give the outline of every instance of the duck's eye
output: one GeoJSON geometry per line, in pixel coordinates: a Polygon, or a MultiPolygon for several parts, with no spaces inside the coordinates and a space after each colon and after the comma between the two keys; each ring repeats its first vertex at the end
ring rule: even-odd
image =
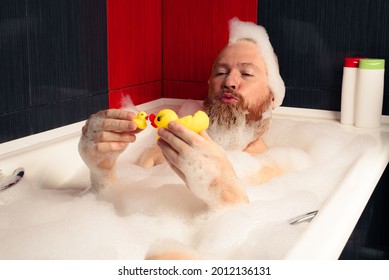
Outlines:
{"type": "Polygon", "coordinates": [[[158,116],[157,119],[157,121],[161,121],[161,116],[158,116]]]}

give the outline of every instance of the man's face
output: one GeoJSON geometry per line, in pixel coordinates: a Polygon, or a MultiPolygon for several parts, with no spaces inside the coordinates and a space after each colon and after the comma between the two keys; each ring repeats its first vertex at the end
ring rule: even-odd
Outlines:
{"type": "Polygon", "coordinates": [[[235,44],[225,47],[216,59],[209,81],[209,87],[208,96],[204,103],[206,110],[210,117],[211,125],[208,131],[215,138],[219,138],[222,142],[226,138],[225,129],[234,130],[235,135],[231,135],[232,142],[221,146],[233,149],[240,149],[260,136],[267,129],[268,119],[266,122],[262,119],[263,113],[268,111],[271,107],[273,102],[272,95],[268,87],[266,68],[263,60],[256,45],[252,42],[248,41],[242,41],[235,44]],[[244,140],[236,132],[250,130],[250,137],[244,140]]]}
{"type": "Polygon", "coordinates": [[[233,45],[225,47],[220,53],[215,62],[209,82],[209,86],[208,99],[212,100],[217,99],[219,102],[227,104],[237,104],[239,100],[239,95],[243,100],[244,104],[250,109],[260,105],[269,99],[270,92],[269,91],[267,81],[266,67],[257,47],[254,43],[247,41],[242,41],[233,45]],[[228,88],[236,92],[238,96],[232,95],[228,88]]]}

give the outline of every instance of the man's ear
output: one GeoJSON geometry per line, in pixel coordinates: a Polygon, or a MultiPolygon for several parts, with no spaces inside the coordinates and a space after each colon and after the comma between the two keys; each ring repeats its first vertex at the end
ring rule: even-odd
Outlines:
{"type": "Polygon", "coordinates": [[[275,108],[275,99],[274,95],[270,89],[269,90],[272,97],[271,100],[271,104],[273,111],[275,108]]]}

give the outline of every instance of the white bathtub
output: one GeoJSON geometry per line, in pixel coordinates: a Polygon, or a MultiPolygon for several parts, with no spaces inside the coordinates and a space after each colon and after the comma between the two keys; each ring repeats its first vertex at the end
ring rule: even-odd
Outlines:
{"type": "MultiPolygon", "coordinates": [[[[357,160],[331,196],[327,198],[315,218],[311,221],[298,240],[286,254],[284,259],[337,259],[348,239],[389,160],[389,123],[387,118],[383,117],[382,127],[378,129],[359,129],[352,126],[343,126],[338,122],[339,113],[327,111],[281,107],[274,112],[274,119],[278,120],[287,119],[301,120],[305,122],[318,123],[326,123],[338,126],[345,131],[352,133],[358,133],[370,135],[376,140],[373,148],[369,149],[361,156],[357,160]]],[[[84,121],[5,143],[0,145],[0,167],[4,174],[10,174],[18,167],[25,167],[25,180],[32,182],[39,182],[41,188],[54,188],[62,185],[68,181],[78,172],[86,168],[78,153],[77,146],[84,121]]],[[[183,101],[175,99],[160,99],[138,106],[139,110],[156,111],[160,108],[178,106],[183,101]]],[[[10,192],[8,190],[0,192],[0,211],[2,206],[1,199],[8,199],[10,192]]]]}

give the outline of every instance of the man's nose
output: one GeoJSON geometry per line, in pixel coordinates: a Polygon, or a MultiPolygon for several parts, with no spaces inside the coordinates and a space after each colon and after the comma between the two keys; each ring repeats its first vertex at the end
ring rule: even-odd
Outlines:
{"type": "Polygon", "coordinates": [[[227,88],[237,89],[239,85],[239,79],[238,75],[234,72],[230,72],[228,76],[225,79],[224,84],[223,86],[227,88]]]}

